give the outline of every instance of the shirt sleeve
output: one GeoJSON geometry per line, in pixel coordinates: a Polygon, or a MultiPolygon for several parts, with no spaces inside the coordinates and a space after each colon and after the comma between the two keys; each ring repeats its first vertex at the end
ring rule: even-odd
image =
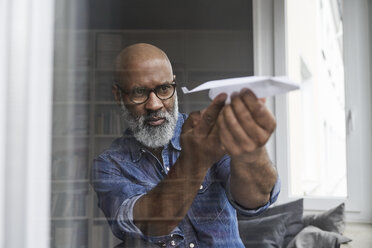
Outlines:
{"type": "Polygon", "coordinates": [[[232,196],[230,189],[230,177],[229,175],[226,191],[229,201],[236,210],[241,214],[248,216],[253,216],[258,214],[264,211],[272,204],[276,201],[280,192],[280,186],[281,184],[279,176],[270,194],[270,198],[268,202],[264,205],[256,209],[247,209],[236,202],[232,196]]]}
{"type": "Polygon", "coordinates": [[[122,174],[119,168],[115,163],[115,161],[109,161],[101,157],[97,157],[94,161],[91,173],[91,183],[98,196],[98,205],[104,213],[113,232],[119,239],[123,240],[126,238],[125,235],[129,235],[133,237],[139,237],[143,236],[142,232],[133,224],[133,208],[137,200],[147,192],[146,187],[137,183],[129,179],[122,174]]]}
{"type": "MultiPolygon", "coordinates": [[[[114,235],[121,240],[127,242],[131,240],[142,240],[150,243],[151,244],[164,244],[170,240],[176,240],[180,238],[181,232],[177,226],[169,235],[159,236],[146,236],[141,231],[133,222],[133,208],[138,199],[147,193],[147,192],[156,185],[145,185],[145,182],[141,183],[136,181],[131,175],[123,175],[119,167],[114,160],[106,159],[102,157],[98,157],[94,161],[91,173],[91,183],[98,196],[98,205],[104,213],[114,235]]],[[[141,172],[138,171],[132,171],[133,174],[141,172]]],[[[132,170],[136,170],[135,166],[132,170]]],[[[147,242],[146,247],[149,245],[147,242]]]]}
{"type": "Polygon", "coordinates": [[[218,162],[218,172],[219,176],[224,183],[224,186],[226,190],[226,194],[229,201],[232,206],[241,214],[248,216],[253,216],[258,214],[264,211],[272,204],[276,201],[278,197],[280,192],[281,182],[279,177],[278,175],[277,180],[270,194],[270,198],[266,204],[256,209],[248,209],[242,206],[238,203],[236,202],[231,193],[230,186],[230,165],[231,159],[230,157],[226,155],[218,162]]]}

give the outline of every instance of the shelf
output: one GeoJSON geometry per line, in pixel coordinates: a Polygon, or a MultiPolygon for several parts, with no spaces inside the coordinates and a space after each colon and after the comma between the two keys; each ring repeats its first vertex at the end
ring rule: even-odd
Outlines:
{"type": "Polygon", "coordinates": [[[55,179],[57,180],[52,180],[52,183],[88,183],[91,181],[88,179],[55,179]]]}
{"type": "Polygon", "coordinates": [[[86,220],[90,219],[86,216],[72,216],[70,217],[51,217],[51,220],[54,221],[70,221],[82,220],[86,220]]]}
{"type": "Polygon", "coordinates": [[[62,73],[69,72],[88,72],[93,71],[91,70],[95,68],[91,66],[83,67],[77,67],[61,66],[63,67],[58,67],[56,68],[55,66],[55,72],[57,73],[59,73],[64,72],[62,73]]]}
{"type": "Polygon", "coordinates": [[[96,105],[116,105],[118,104],[114,101],[98,101],[93,103],[96,105]]]}
{"type": "Polygon", "coordinates": [[[68,139],[75,138],[73,139],[78,138],[87,138],[92,137],[88,134],[80,135],[81,134],[77,135],[74,135],[69,134],[65,135],[56,135],[52,136],[54,140],[55,139],[68,139]]]}
{"type": "Polygon", "coordinates": [[[118,138],[122,136],[122,134],[96,134],[95,133],[94,138],[118,138]]]}
{"type": "Polygon", "coordinates": [[[106,221],[108,220],[104,217],[94,217],[93,220],[96,221],[106,221]]]}
{"type": "Polygon", "coordinates": [[[111,68],[110,70],[110,68],[106,68],[94,67],[94,71],[100,73],[100,72],[105,73],[109,72],[110,73],[115,73],[115,69],[111,68]]]}
{"type": "Polygon", "coordinates": [[[82,105],[86,104],[88,105],[92,103],[89,101],[77,101],[71,100],[73,101],[54,101],[53,104],[56,105],[82,105]]]}

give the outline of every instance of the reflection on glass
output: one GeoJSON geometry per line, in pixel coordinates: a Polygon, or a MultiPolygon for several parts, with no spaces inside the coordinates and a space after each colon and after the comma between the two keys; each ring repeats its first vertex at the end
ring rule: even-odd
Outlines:
{"type": "Polygon", "coordinates": [[[301,83],[302,90],[290,93],[288,99],[289,119],[290,155],[290,191],[292,195],[305,196],[346,197],[347,193],[345,119],[344,74],[343,60],[342,9],[341,0],[288,0],[287,6],[288,54],[288,73],[291,78],[301,83]]]}
{"type": "MultiPolygon", "coordinates": [[[[56,5],[53,117],[53,133],[51,217],[51,247],[87,247],[92,248],[113,247],[123,241],[116,239],[110,230],[106,218],[98,207],[96,196],[89,184],[89,173],[93,158],[108,148],[114,139],[121,136],[126,127],[121,118],[119,109],[112,96],[111,87],[114,80],[114,60],[121,50],[131,44],[141,42],[151,43],[163,49],[168,55],[171,61],[178,85],[192,88],[203,81],[233,77],[253,75],[253,49],[251,1],[216,2],[200,5],[199,1],[183,0],[176,4],[170,1],[160,7],[158,2],[151,1],[147,2],[132,0],[119,1],[57,0],[56,5]]],[[[188,113],[206,107],[210,101],[206,92],[186,96],[179,93],[180,111],[188,113]]]]}
{"type": "Polygon", "coordinates": [[[91,99],[91,88],[89,80],[91,59],[89,40],[89,33],[85,31],[77,31],[77,26],[87,21],[84,10],[77,15],[77,9],[84,9],[84,0],[77,3],[70,1],[56,1],[54,66],[53,103],[52,163],[51,178],[52,182],[51,187],[52,191],[50,207],[51,213],[51,232],[50,247],[89,247],[89,218],[90,212],[89,208],[90,196],[88,173],[89,169],[91,129],[90,114],[92,107],[90,103],[91,99]]]}

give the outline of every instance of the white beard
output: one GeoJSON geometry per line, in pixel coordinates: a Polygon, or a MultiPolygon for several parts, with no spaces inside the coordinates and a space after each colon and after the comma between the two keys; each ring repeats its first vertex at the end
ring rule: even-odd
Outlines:
{"type": "Polygon", "coordinates": [[[152,112],[143,116],[136,117],[131,114],[122,101],[121,102],[121,111],[122,117],[127,124],[129,129],[133,132],[135,139],[145,146],[151,148],[157,148],[162,147],[169,143],[173,136],[176,127],[178,116],[178,100],[176,94],[173,108],[169,112],[165,111],[158,111],[152,112]],[[153,117],[158,117],[165,118],[164,123],[159,126],[153,126],[146,124],[146,120],[153,117]]]}

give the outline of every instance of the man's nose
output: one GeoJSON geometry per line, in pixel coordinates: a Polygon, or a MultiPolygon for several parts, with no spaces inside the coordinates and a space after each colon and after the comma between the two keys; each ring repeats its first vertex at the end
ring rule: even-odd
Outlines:
{"type": "Polygon", "coordinates": [[[145,106],[146,109],[148,110],[152,110],[154,111],[159,110],[163,107],[163,103],[161,99],[158,98],[154,92],[150,92],[149,98],[146,103],[145,106]]]}

